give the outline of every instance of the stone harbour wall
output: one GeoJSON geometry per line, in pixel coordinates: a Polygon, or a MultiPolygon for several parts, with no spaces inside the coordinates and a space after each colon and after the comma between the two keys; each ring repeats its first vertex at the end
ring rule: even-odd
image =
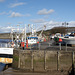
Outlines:
{"type": "Polygon", "coordinates": [[[64,71],[65,70],[70,70],[68,69],[72,68],[73,63],[74,65],[75,59],[74,61],[75,56],[74,52],[70,51],[51,51],[47,50],[49,51],[45,50],[16,50],[18,49],[14,50],[13,59],[13,68],[27,70],[25,69],[32,71],[38,71],[53,70],[60,70],[64,71]]]}

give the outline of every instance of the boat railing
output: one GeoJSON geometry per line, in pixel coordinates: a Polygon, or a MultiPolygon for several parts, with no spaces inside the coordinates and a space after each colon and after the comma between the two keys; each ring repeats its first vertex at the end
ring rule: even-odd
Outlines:
{"type": "Polygon", "coordinates": [[[0,43],[0,48],[10,48],[11,46],[11,44],[7,43],[0,43]]]}

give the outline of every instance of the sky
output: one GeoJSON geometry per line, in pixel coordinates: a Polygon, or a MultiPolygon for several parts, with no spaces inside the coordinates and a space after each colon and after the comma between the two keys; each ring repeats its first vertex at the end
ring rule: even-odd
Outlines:
{"type": "Polygon", "coordinates": [[[46,29],[51,29],[53,27],[58,26],[62,26],[62,23],[64,23],[64,27],[67,23],[69,24],[65,26],[69,26],[74,27],[75,25],[75,0],[0,0],[0,32],[7,32],[13,27],[17,27],[17,25],[21,25],[19,26],[24,28],[26,24],[26,28],[28,25],[28,24],[32,25],[33,23],[34,28],[38,30],[43,29],[43,26],[46,25],[46,29]]]}

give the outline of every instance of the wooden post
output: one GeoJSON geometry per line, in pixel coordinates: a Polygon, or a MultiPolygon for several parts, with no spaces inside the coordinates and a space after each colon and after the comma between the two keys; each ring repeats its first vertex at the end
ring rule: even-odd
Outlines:
{"type": "Polygon", "coordinates": [[[46,51],[44,49],[44,70],[46,70],[46,51]]]}
{"type": "Polygon", "coordinates": [[[74,65],[74,52],[72,52],[72,65],[74,65]]]}
{"type": "Polygon", "coordinates": [[[20,51],[18,51],[19,53],[19,59],[18,64],[18,68],[20,68],[20,61],[21,63],[20,58],[20,51]]]}
{"type": "Polygon", "coordinates": [[[61,49],[61,43],[59,43],[60,51],[61,49]]]}
{"type": "Polygon", "coordinates": [[[67,50],[67,42],[66,44],[66,52],[67,50]]]}
{"type": "Polygon", "coordinates": [[[39,44],[39,51],[40,49],[40,42],[39,44]]]}
{"type": "Polygon", "coordinates": [[[52,43],[49,43],[49,48],[51,44],[52,43]]]}
{"type": "Polygon", "coordinates": [[[75,74],[74,69],[74,52],[72,52],[72,67],[73,75],[75,75],[74,72],[75,74]]]}
{"type": "Polygon", "coordinates": [[[31,61],[31,66],[33,72],[34,70],[34,59],[33,50],[32,52],[31,61]]]}
{"type": "Polygon", "coordinates": [[[31,49],[31,43],[30,45],[30,51],[31,49]]]}
{"type": "Polygon", "coordinates": [[[57,52],[57,72],[59,69],[59,52],[57,52]]]}

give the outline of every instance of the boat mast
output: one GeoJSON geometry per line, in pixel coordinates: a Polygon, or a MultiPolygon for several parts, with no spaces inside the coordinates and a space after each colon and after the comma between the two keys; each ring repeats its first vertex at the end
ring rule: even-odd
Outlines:
{"type": "Polygon", "coordinates": [[[11,29],[11,37],[13,43],[13,29],[11,29]]]}
{"type": "Polygon", "coordinates": [[[34,36],[34,34],[33,23],[31,29],[32,27],[32,36],[34,36]]]}
{"type": "Polygon", "coordinates": [[[25,33],[25,44],[26,42],[26,23],[25,26],[25,31],[24,29],[25,33]]]}

